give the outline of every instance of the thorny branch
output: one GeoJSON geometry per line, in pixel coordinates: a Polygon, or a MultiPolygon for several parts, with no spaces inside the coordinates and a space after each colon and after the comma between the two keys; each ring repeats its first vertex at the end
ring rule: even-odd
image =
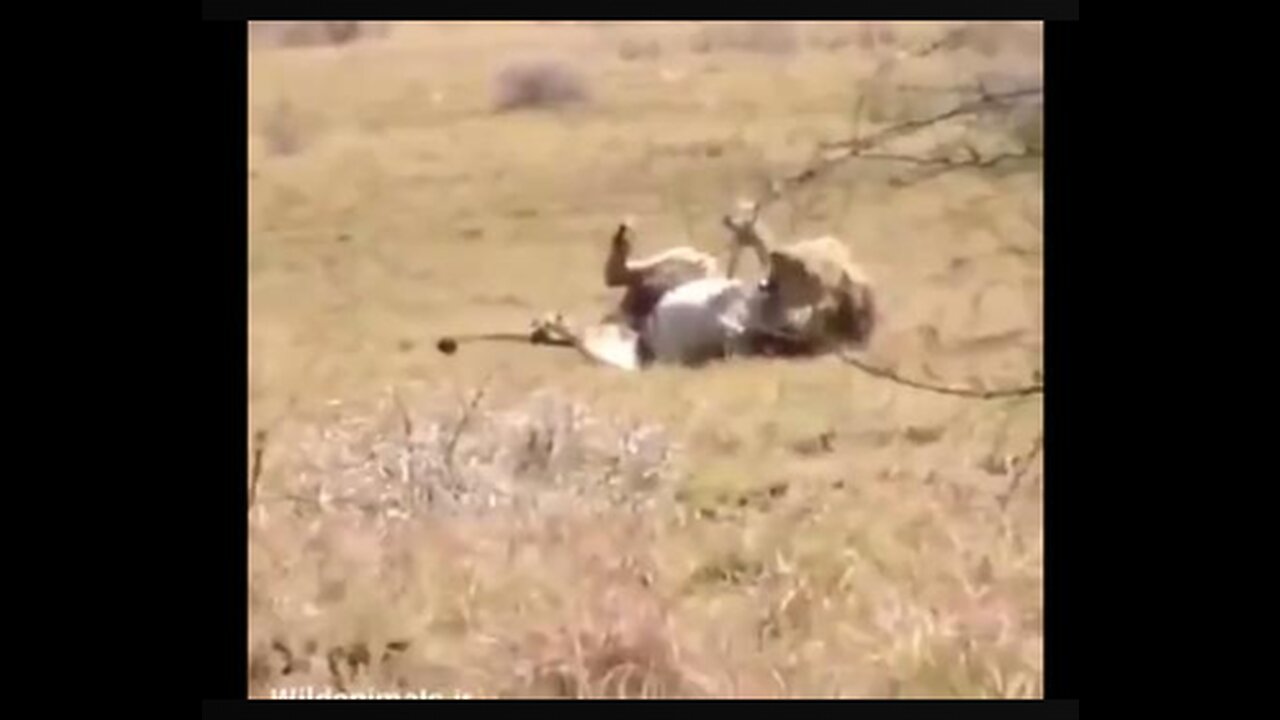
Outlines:
{"type": "Polygon", "coordinates": [[[858,368],[871,375],[910,387],[942,394],[981,399],[996,399],[1012,397],[1024,397],[1036,394],[1043,394],[1044,390],[1043,382],[1017,387],[986,390],[960,386],[935,384],[903,377],[891,369],[875,366],[848,352],[844,352],[839,355],[843,361],[858,368]]]}
{"type": "Polygon", "coordinates": [[[968,23],[953,28],[939,38],[909,53],[910,57],[915,58],[925,57],[939,51],[952,48],[959,44],[965,35],[971,32],[972,28],[968,23]]]}
{"type": "MultiPolygon", "coordinates": [[[[933,117],[895,125],[864,139],[822,144],[817,162],[800,172],[771,183],[769,193],[755,204],[757,208],[781,196],[784,190],[815,179],[834,165],[852,157],[867,159],[903,162],[939,168],[925,177],[934,177],[941,173],[964,167],[988,167],[1007,160],[1041,156],[1037,151],[1025,150],[1021,153],[1009,153],[983,158],[971,146],[965,146],[969,157],[959,160],[952,158],[926,158],[890,153],[870,153],[866,151],[888,140],[962,115],[980,112],[1004,103],[1010,99],[1042,93],[1039,87],[995,95],[984,92],[982,99],[964,104],[933,117]],[[824,155],[821,151],[837,147],[841,152],[837,155],[824,155]]],[[[1007,389],[986,390],[937,384],[903,377],[891,369],[875,366],[848,353],[841,353],[841,359],[872,375],[906,386],[943,394],[982,399],[993,399],[1043,394],[1043,384],[1039,383],[1007,389]]]]}
{"type": "MultiPolygon", "coordinates": [[[[899,123],[866,137],[861,137],[861,118],[865,96],[860,94],[855,111],[855,137],[848,140],[819,143],[816,161],[808,167],[794,174],[772,181],[764,195],[755,202],[760,209],[777,199],[792,187],[811,181],[840,163],[853,158],[872,158],[867,151],[896,138],[913,133],[955,118],[978,114],[1006,106],[1019,99],[1043,95],[1043,87],[1030,87],[1001,92],[992,92],[980,81],[974,85],[952,88],[955,93],[976,93],[978,97],[934,116],[899,123]]],[[[869,79],[876,81],[896,65],[899,61],[926,57],[936,52],[955,46],[971,28],[961,25],[949,31],[939,38],[918,48],[887,58],[877,66],[869,79]]],[[[973,159],[956,163],[956,167],[974,166],[985,167],[1008,158],[998,157],[987,161],[973,159]]],[[[922,158],[924,163],[939,162],[922,158]]]]}
{"type": "MultiPolygon", "coordinates": [[[[793,174],[771,181],[767,190],[755,203],[757,208],[763,208],[797,186],[814,180],[824,175],[837,165],[851,159],[865,157],[870,150],[893,140],[956,118],[978,114],[1007,106],[1019,99],[1042,95],[1043,87],[1031,87],[996,93],[982,91],[978,99],[964,102],[944,112],[925,118],[898,123],[862,138],[820,143],[816,160],[809,166],[793,174]]],[[[972,157],[964,161],[920,159],[920,162],[935,164],[954,164],[958,166],[981,166],[992,162],[972,157]]]]}
{"type": "MultiPolygon", "coordinates": [[[[855,111],[855,137],[846,141],[820,142],[809,166],[795,173],[769,182],[767,190],[754,204],[756,213],[798,186],[823,176],[838,164],[854,158],[883,161],[904,162],[938,168],[915,182],[963,167],[985,168],[1013,159],[1041,157],[1041,152],[1026,149],[1020,153],[1005,153],[983,158],[972,146],[964,145],[969,157],[961,159],[944,157],[930,158],[891,153],[874,153],[870,151],[891,141],[956,118],[975,115],[1009,106],[1023,98],[1043,97],[1043,88],[1038,86],[993,93],[980,80],[975,87],[958,88],[956,92],[977,92],[977,99],[965,101],[946,111],[927,117],[895,124],[865,137],[860,137],[863,99],[860,95],[855,111]]],[[[1039,382],[1019,387],[989,390],[931,383],[904,377],[890,369],[873,365],[847,352],[840,354],[841,359],[871,375],[902,385],[941,394],[981,399],[993,399],[1043,394],[1043,384],[1039,382]]],[[[882,62],[873,73],[872,80],[884,75],[898,59],[921,58],[955,45],[969,28],[960,26],[927,45],[882,62]]]]}
{"type": "Polygon", "coordinates": [[[986,168],[1009,160],[1018,159],[1039,158],[1043,156],[1041,152],[1033,149],[1025,149],[1019,152],[998,153],[984,158],[972,147],[966,145],[967,158],[959,159],[952,157],[923,157],[910,155],[889,153],[863,153],[859,159],[907,163],[925,166],[942,166],[947,169],[966,167],[986,168]]]}
{"type": "Polygon", "coordinates": [[[1030,150],[1017,153],[1002,153],[982,158],[975,158],[971,160],[955,161],[948,159],[942,159],[938,161],[921,159],[915,164],[936,166],[930,171],[919,174],[912,178],[894,178],[889,181],[893,187],[908,187],[940,176],[952,171],[967,168],[986,169],[1010,161],[1042,157],[1041,152],[1030,150]]]}

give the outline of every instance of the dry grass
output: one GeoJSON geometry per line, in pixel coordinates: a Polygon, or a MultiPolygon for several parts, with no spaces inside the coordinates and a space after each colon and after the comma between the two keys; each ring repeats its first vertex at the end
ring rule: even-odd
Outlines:
{"type": "MultiPolygon", "coordinates": [[[[891,88],[972,82],[980,76],[1040,77],[1039,51],[1022,28],[997,28],[981,48],[965,44],[897,68],[873,90],[867,81],[892,49],[940,34],[928,25],[797,24],[786,52],[694,41],[714,28],[680,23],[401,24],[376,42],[300,48],[256,47],[250,59],[251,410],[253,427],[268,431],[250,533],[250,689],[256,697],[284,688],[464,692],[477,696],[1005,697],[1042,695],[1042,539],[1040,459],[1012,486],[1043,427],[1039,398],[984,403],[924,394],[870,378],[834,361],[743,362],[695,371],[668,367],[636,376],[583,365],[572,354],[507,345],[469,346],[451,359],[434,352],[436,336],[477,329],[520,329],[542,309],[597,316],[613,298],[600,285],[599,266],[618,217],[638,216],[643,250],[684,242],[724,256],[726,238],[716,219],[764,178],[800,168],[817,140],[844,137],[947,102],[930,93],[891,88]],[[570,58],[592,101],[550,113],[493,113],[495,80],[519,58],[548,53],[570,58]]],[[[782,235],[843,235],[883,289],[884,323],[871,354],[916,376],[998,383],[1024,381],[1041,367],[1041,180],[1037,164],[944,175],[902,188],[889,181],[910,167],[856,163],[770,209],[767,219],[782,235]]],[[[904,153],[964,139],[986,151],[1037,138],[1038,117],[933,132],[893,149],[904,153]]]]}

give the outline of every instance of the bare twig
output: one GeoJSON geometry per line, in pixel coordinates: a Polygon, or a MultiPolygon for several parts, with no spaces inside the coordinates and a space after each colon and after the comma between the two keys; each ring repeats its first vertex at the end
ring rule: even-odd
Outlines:
{"type": "Polygon", "coordinates": [[[486,393],[489,381],[487,377],[472,394],[471,398],[463,409],[462,413],[454,427],[444,449],[444,455],[445,465],[452,481],[456,484],[456,477],[454,465],[454,456],[458,442],[473,414],[486,393]]]}
{"type": "MultiPolygon", "coordinates": [[[[1030,87],[999,93],[986,93],[978,99],[961,103],[949,110],[929,117],[899,123],[862,138],[820,143],[819,148],[821,152],[818,160],[798,172],[769,182],[767,190],[755,203],[759,209],[776,200],[796,186],[809,182],[824,175],[837,165],[851,159],[864,156],[870,150],[897,138],[911,134],[955,118],[978,114],[1009,105],[1019,99],[1042,95],[1043,87],[1030,87]]],[[[974,165],[975,161],[969,160],[968,165],[974,165]]]]}
{"type": "Polygon", "coordinates": [[[413,466],[414,454],[412,417],[403,403],[397,390],[392,388],[392,399],[401,418],[405,447],[405,455],[402,459],[403,464],[402,475],[411,486],[416,487],[415,478],[413,472],[413,466]]]}
{"type": "Polygon", "coordinates": [[[848,352],[844,352],[839,355],[843,361],[860,369],[871,375],[905,386],[942,394],[982,399],[995,399],[1011,397],[1022,397],[1044,393],[1043,383],[1035,383],[1019,387],[985,390],[968,387],[930,383],[904,377],[891,369],[875,366],[848,352]]]}
{"type": "Polygon", "coordinates": [[[997,93],[984,92],[980,98],[964,102],[946,111],[929,117],[906,121],[885,128],[865,138],[821,143],[823,149],[840,149],[855,155],[899,137],[913,133],[951,119],[976,114],[1007,105],[1021,98],[1039,96],[1043,94],[1043,87],[1036,86],[997,93]]]}
{"type": "MultiPolygon", "coordinates": [[[[873,376],[912,388],[943,394],[982,399],[995,399],[1011,397],[1022,397],[1044,393],[1044,387],[1038,376],[1035,383],[1023,386],[988,390],[926,382],[904,377],[891,369],[874,365],[856,356],[850,349],[843,349],[835,353],[841,360],[862,370],[873,376]]],[[[777,329],[756,328],[752,331],[764,338],[778,341],[785,344],[803,345],[804,340],[791,333],[777,329]]]]}
{"type": "Polygon", "coordinates": [[[413,428],[412,419],[407,409],[403,403],[397,390],[392,388],[392,399],[401,417],[402,431],[407,444],[410,442],[413,434],[413,428]]]}
{"type": "Polygon", "coordinates": [[[997,500],[1003,510],[1019,487],[1023,478],[1027,473],[1037,457],[1043,452],[1044,436],[1043,431],[1037,437],[1031,448],[1021,459],[1018,468],[1011,478],[1010,483],[1004,492],[997,496],[997,500]]]}
{"type": "Polygon", "coordinates": [[[962,39],[971,29],[970,25],[964,24],[951,29],[939,38],[909,53],[909,55],[912,59],[926,57],[939,51],[950,48],[956,45],[958,40],[962,39]]]}
{"type": "MultiPolygon", "coordinates": [[[[861,96],[855,112],[855,135],[849,140],[820,143],[810,164],[800,171],[768,182],[766,191],[754,202],[754,211],[757,215],[762,209],[799,185],[810,182],[824,175],[837,165],[854,158],[903,162],[939,168],[921,180],[964,167],[985,168],[1013,159],[1040,157],[1040,152],[1027,149],[1020,153],[1004,153],[983,158],[970,145],[968,157],[961,159],[930,157],[917,157],[892,153],[869,153],[875,148],[894,140],[956,118],[980,114],[1009,105],[1021,99],[1043,96],[1043,87],[1028,87],[998,93],[989,91],[984,83],[978,82],[976,89],[965,88],[978,94],[978,99],[965,101],[946,111],[927,117],[903,122],[887,127],[864,138],[860,136],[862,101],[861,96]]],[[[1043,384],[1039,382],[1019,387],[989,390],[932,383],[906,378],[887,368],[877,367],[848,353],[840,353],[842,360],[874,376],[909,387],[942,394],[982,399],[992,399],[1043,394],[1043,384]]],[[[924,57],[948,46],[967,29],[962,27],[949,32],[941,38],[915,51],[906,53],[904,57],[924,57]]],[[[891,61],[877,67],[872,79],[886,71],[891,61]]]]}
{"type": "MultiPolygon", "coordinates": [[[[861,137],[862,120],[864,115],[866,94],[860,92],[856,101],[854,109],[853,136],[855,138],[861,137]]],[[[821,154],[821,148],[817,147],[816,151],[821,154]]]]}
{"type": "Polygon", "coordinates": [[[953,94],[971,94],[982,95],[987,91],[985,86],[979,81],[969,85],[962,84],[954,85],[931,85],[907,83],[898,83],[890,86],[893,91],[907,93],[936,94],[940,95],[953,94]]]}
{"type": "MultiPolygon", "coordinates": [[[[899,188],[913,186],[937,178],[950,172],[967,168],[978,169],[988,169],[1007,162],[1026,159],[1036,159],[1044,157],[1039,151],[1025,150],[1018,153],[1002,153],[986,157],[972,156],[963,160],[922,158],[910,159],[903,157],[893,159],[905,162],[910,162],[919,166],[932,166],[932,169],[917,174],[912,177],[899,177],[890,179],[890,185],[899,188]]],[[[860,159],[868,159],[865,155],[860,159]]]]}
{"type": "Polygon", "coordinates": [[[248,505],[251,510],[257,500],[257,494],[262,468],[262,458],[268,436],[267,430],[260,430],[255,433],[252,453],[251,472],[248,505]]]}
{"type": "Polygon", "coordinates": [[[1026,149],[1020,152],[999,153],[983,158],[969,147],[969,156],[962,159],[943,157],[927,157],[889,153],[862,153],[857,159],[879,161],[898,162],[923,166],[941,166],[946,170],[968,167],[986,168],[1010,160],[1036,158],[1042,158],[1043,154],[1039,151],[1026,149]]]}
{"type": "Polygon", "coordinates": [[[924,58],[937,52],[954,46],[969,30],[968,25],[960,25],[950,29],[939,37],[914,49],[890,55],[879,62],[868,78],[872,81],[876,81],[882,76],[887,75],[900,61],[924,58]]]}

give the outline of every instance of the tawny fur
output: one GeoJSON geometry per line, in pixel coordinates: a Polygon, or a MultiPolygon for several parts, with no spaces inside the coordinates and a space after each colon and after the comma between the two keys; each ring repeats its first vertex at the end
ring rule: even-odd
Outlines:
{"type": "Polygon", "coordinates": [[[722,220],[733,236],[729,265],[731,274],[736,268],[738,257],[744,249],[751,249],[762,264],[766,274],[765,286],[769,297],[765,312],[766,321],[781,330],[802,339],[817,353],[841,346],[863,347],[870,342],[877,318],[874,286],[865,270],[854,261],[847,245],[837,237],[825,236],[803,240],[780,247],[776,246],[769,231],[758,218],[758,210],[754,204],[744,203],[736,214],[722,220]]]}

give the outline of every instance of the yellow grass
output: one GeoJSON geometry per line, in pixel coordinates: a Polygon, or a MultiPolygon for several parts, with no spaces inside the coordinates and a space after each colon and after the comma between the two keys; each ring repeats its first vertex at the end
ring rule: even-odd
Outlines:
{"type": "MultiPolygon", "coordinates": [[[[895,46],[871,46],[858,24],[802,24],[794,53],[737,48],[696,24],[397,24],[387,37],[339,46],[252,49],[250,60],[250,399],[253,428],[268,430],[257,503],[250,514],[250,693],[297,687],[527,696],[1038,696],[1043,693],[1041,484],[1037,458],[1006,503],[1000,501],[1043,426],[1039,398],[985,402],[933,395],[887,383],[831,359],[797,362],[743,361],[699,370],[664,368],[636,375],[587,366],[571,353],[509,344],[469,345],[450,358],[434,351],[435,338],[461,332],[525,329],[534,315],[555,308],[583,320],[600,316],[615,296],[602,287],[601,265],[611,232],[624,214],[638,218],[642,251],[687,243],[724,257],[726,236],[718,218],[767,178],[799,169],[818,140],[851,136],[860,87],[887,52],[941,33],[925,23],[891,26],[895,46]],[[325,483],[324,443],[354,418],[393,418],[391,392],[419,426],[456,427],[457,401],[483,385],[476,416],[529,407],[538,391],[625,426],[661,426],[675,450],[658,486],[635,491],[653,502],[585,501],[457,513],[425,512],[390,523],[290,499],[294,489],[325,483]],[[563,108],[494,112],[494,82],[503,66],[548,57],[579,73],[591,94],[585,103],[563,108]]],[[[956,172],[902,188],[888,181],[909,168],[861,162],[773,207],[765,217],[781,237],[833,233],[845,238],[879,286],[883,317],[871,355],[914,376],[1000,385],[1025,383],[1042,365],[1041,175],[1037,164],[996,172],[956,172]]],[[[959,84],[988,69],[1039,74],[1035,43],[1020,41],[926,57],[895,72],[907,84],[959,84]]],[[[948,102],[880,91],[861,129],[948,102]]],[[[482,422],[460,431],[459,453],[485,431],[482,422]]],[[[370,438],[400,437],[392,419],[370,438]]]]}

